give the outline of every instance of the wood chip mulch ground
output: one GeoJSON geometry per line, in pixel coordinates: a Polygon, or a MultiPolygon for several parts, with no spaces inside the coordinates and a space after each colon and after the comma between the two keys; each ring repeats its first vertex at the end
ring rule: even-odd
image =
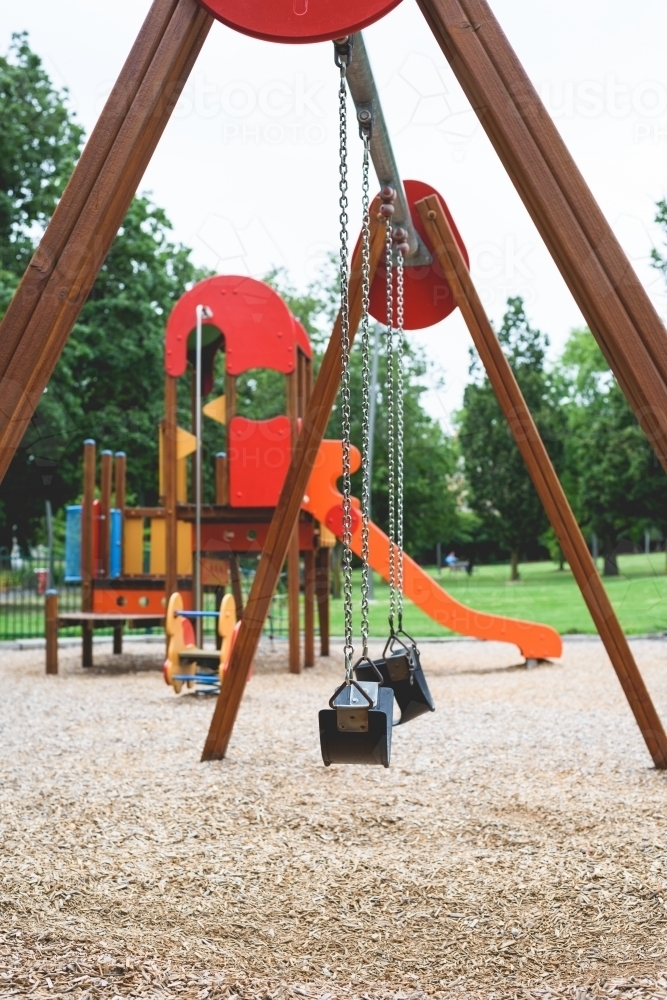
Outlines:
{"type": "MultiPolygon", "coordinates": [[[[339,650],[298,677],[287,674],[285,646],[261,650],[225,762],[203,765],[198,761],[214,703],[209,697],[174,696],[160,678],[161,647],[129,643],[122,658],[96,646],[96,668],[83,671],[77,649],[61,650],[61,676],[45,677],[42,651],[0,651],[2,778],[0,785],[0,997],[161,998],[417,1000],[421,998],[667,998],[667,775],[655,771],[600,643],[568,641],[563,661],[525,671],[512,647],[472,642],[424,644],[422,657],[439,711],[395,732],[391,769],[322,767],[316,720],[342,674],[339,650]]],[[[667,640],[631,643],[663,718],[667,719],[667,640]]]]}

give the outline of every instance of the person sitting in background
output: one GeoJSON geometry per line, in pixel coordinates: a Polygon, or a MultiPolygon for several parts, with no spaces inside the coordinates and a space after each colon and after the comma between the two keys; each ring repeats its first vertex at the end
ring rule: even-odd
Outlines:
{"type": "Polygon", "coordinates": [[[446,565],[450,567],[454,566],[457,562],[457,558],[455,553],[453,550],[446,556],[445,561],[446,565]]]}

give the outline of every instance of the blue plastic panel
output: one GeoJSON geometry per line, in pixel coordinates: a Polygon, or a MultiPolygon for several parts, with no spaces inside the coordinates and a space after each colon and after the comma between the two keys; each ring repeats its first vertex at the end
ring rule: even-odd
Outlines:
{"type": "Polygon", "coordinates": [[[66,507],[65,565],[65,582],[81,582],[81,572],[81,525],[82,505],[74,505],[66,507]]]}
{"type": "Polygon", "coordinates": [[[122,515],[122,511],[118,509],[111,509],[110,514],[110,578],[119,578],[121,574],[122,562],[122,536],[123,532],[122,515]]]}

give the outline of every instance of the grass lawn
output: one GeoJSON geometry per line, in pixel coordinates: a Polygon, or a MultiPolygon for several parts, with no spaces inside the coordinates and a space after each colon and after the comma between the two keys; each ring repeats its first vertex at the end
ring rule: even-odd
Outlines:
{"type": "MultiPolygon", "coordinates": [[[[593,623],[574,579],[568,568],[561,572],[552,562],[521,564],[521,581],[514,583],[509,582],[509,566],[475,566],[472,577],[443,569],[440,576],[435,568],[426,569],[453,597],[474,609],[549,624],[562,633],[596,633],[593,623]]],[[[620,577],[603,580],[624,631],[629,635],[667,631],[667,577],[665,573],[665,554],[619,556],[620,577]]],[[[406,602],[404,620],[405,628],[415,636],[426,637],[453,634],[434,622],[410,602],[406,602]]],[[[388,586],[375,576],[375,600],[371,607],[371,635],[381,636],[387,633],[388,586]]],[[[343,608],[341,599],[331,603],[331,627],[333,635],[343,635],[343,608]]],[[[355,571],[355,635],[359,630],[359,593],[360,573],[355,571]]]]}

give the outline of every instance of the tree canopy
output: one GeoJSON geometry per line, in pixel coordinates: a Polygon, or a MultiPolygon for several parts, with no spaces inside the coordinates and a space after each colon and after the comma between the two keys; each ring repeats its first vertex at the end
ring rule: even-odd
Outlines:
{"type": "MultiPolygon", "coordinates": [[[[477,353],[471,350],[470,374],[473,379],[465,389],[463,406],[458,417],[459,438],[467,489],[466,500],[485,528],[511,555],[513,579],[517,579],[519,558],[529,544],[540,537],[547,528],[547,520],[520,453],[488,379],[482,372],[477,353]]],[[[509,298],[498,337],[556,467],[562,467],[562,423],[545,363],[548,337],[530,325],[522,298],[509,298]]]]}
{"type": "Polygon", "coordinates": [[[6,303],[14,278],[21,275],[33,252],[35,234],[42,230],[52,213],[78,157],[83,137],[83,129],[76,122],[69,107],[67,91],[54,88],[37,55],[30,49],[26,32],[12,35],[8,54],[0,57],[0,227],[0,294],[6,303]]]}
{"type": "Polygon", "coordinates": [[[620,538],[636,538],[646,527],[653,526],[663,529],[667,526],[667,480],[653,450],[590,331],[582,328],[572,332],[556,370],[556,377],[561,390],[561,401],[567,417],[567,430],[565,450],[568,483],[573,484],[572,499],[581,524],[598,538],[606,575],[616,575],[618,571],[616,552],[620,538]]]}
{"type": "MultiPolygon", "coordinates": [[[[173,242],[167,215],[146,196],[134,199],[4,481],[0,509],[0,541],[7,546],[14,523],[23,539],[30,539],[43,518],[45,498],[56,508],[79,497],[82,440],[95,437],[101,446],[127,451],[131,464],[130,489],[145,503],[157,499],[157,425],[163,414],[163,337],[165,320],[176,299],[200,274],[189,259],[190,250],[173,242]]],[[[0,306],[3,311],[62,192],[78,155],[83,133],[67,104],[67,93],[54,89],[37,55],[30,49],[26,34],[13,36],[8,55],[0,59],[0,306]]]]}

